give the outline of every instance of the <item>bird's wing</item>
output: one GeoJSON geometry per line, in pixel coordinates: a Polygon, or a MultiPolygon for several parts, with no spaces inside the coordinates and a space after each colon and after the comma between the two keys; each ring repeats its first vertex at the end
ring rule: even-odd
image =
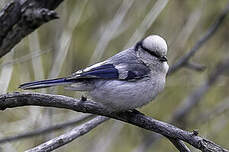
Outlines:
{"type": "Polygon", "coordinates": [[[67,78],[68,80],[87,79],[92,79],[90,78],[99,79],[110,79],[129,80],[134,80],[142,78],[148,76],[149,72],[150,72],[149,68],[145,65],[141,63],[135,62],[130,63],[122,62],[117,63],[105,62],[102,62],[98,63],[85,69],[77,71],[77,72],[67,78]]]}

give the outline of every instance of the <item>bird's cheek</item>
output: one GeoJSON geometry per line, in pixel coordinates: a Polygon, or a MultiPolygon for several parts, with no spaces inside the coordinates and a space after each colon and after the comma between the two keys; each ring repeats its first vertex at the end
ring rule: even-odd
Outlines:
{"type": "Polygon", "coordinates": [[[165,73],[167,73],[169,69],[169,66],[167,62],[163,62],[163,68],[165,71],[165,73]]]}

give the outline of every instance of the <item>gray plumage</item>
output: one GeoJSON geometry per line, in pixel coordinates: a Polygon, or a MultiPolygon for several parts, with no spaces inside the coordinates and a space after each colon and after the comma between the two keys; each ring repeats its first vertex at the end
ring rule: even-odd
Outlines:
{"type": "Polygon", "coordinates": [[[139,42],[133,47],[125,50],[111,57],[104,61],[91,66],[82,70],[80,70],[68,77],[48,80],[39,81],[22,84],[19,88],[26,89],[34,89],[47,87],[59,85],[69,85],[65,88],[68,89],[78,91],[86,91],[91,96],[94,101],[103,103],[110,111],[122,111],[135,108],[140,107],[146,104],[154,99],[163,89],[165,85],[166,75],[169,67],[167,63],[167,57],[166,59],[167,49],[167,45],[164,39],[159,36],[155,35],[151,35],[139,42]]]}

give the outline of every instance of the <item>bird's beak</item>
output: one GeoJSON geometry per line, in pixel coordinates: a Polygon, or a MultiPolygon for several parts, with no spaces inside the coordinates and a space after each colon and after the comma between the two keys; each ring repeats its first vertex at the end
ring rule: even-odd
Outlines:
{"type": "Polygon", "coordinates": [[[162,56],[158,59],[162,62],[164,62],[168,61],[167,57],[166,56],[162,56]]]}

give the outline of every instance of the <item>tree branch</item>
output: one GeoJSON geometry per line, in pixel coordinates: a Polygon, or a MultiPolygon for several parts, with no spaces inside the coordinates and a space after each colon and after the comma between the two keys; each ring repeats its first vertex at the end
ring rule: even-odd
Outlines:
{"type": "Polygon", "coordinates": [[[79,126],[64,134],[60,136],[50,140],[38,146],[26,151],[27,152],[48,152],[57,149],[57,148],[62,146],[68,143],[69,143],[75,139],[87,133],[91,130],[98,126],[100,124],[109,119],[109,118],[101,116],[98,116],[93,119],[79,126]]]}
{"type": "Polygon", "coordinates": [[[1,28],[0,37],[0,57],[4,56],[6,54],[18,43],[26,36],[35,30],[43,24],[54,19],[58,18],[56,12],[52,10],[54,9],[64,0],[14,0],[14,1],[10,3],[3,8],[0,13],[0,30],[1,28]]]}
{"type": "Polygon", "coordinates": [[[188,62],[185,64],[185,68],[186,67],[190,69],[192,69],[196,71],[201,72],[205,70],[206,68],[206,66],[196,63],[192,62],[188,62]]]}
{"type": "Polygon", "coordinates": [[[180,152],[191,152],[187,146],[180,140],[179,140],[172,138],[168,138],[180,152]]]}
{"type": "Polygon", "coordinates": [[[186,117],[195,106],[196,105],[198,104],[201,99],[211,87],[214,83],[215,84],[218,79],[220,75],[228,71],[229,63],[229,58],[228,58],[219,63],[218,64],[210,75],[208,79],[199,87],[190,94],[182,103],[177,109],[173,116],[172,121],[173,122],[184,122],[184,121],[186,117]]]}
{"type": "Polygon", "coordinates": [[[168,74],[172,74],[173,73],[179,69],[187,64],[189,60],[199,49],[201,47],[210,39],[219,28],[222,24],[226,17],[229,11],[229,3],[219,16],[214,23],[214,24],[211,25],[204,36],[198,41],[197,42],[191,50],[179,59],[175,64],[171,66],[168,72],[168,74]]]}
{"type": "Polygon", "coordinates": [[[206,113],[206,111],[202,113],[192,120],[191,123],[193,122],[197,123],[196,122],[200,124],[202,124],[206,122],[215,118],[215,117],[220,115],[228,111],[229,109],[229,98],[228,98],[224,99],[225,100],[219,102],[219,104],[218,104],[213,108],[209,110],[209,108],[206,113]]]}
{"type": "Polygon", "coordinates": [[[167,123],[156,120],[152,118],[148,117],[143,114],[129,111],[116,113],[112,113],[105,108],[102,104],[91,101],[83,101],[79,100],[69,97],[59,95],[55,95],[36,93],[22,93],[16,92],[12,93],[4,94],[0,96],[0,110],[4,110],[8,108],[12,108],[16,107],[33,105],[36,106],[43,106],[50,107],[63,108],[72,110],[85,113],[89,113],[106,116],[112,118],[123,121],[148,130],[153,131],[162,135],[168,137],[181,140],[186,142],[198,149],[199,149],[205,152],[216,151],[220,151],[225,152],[229,150],[224,149],[218,145],[208,140],[196,135],[191,132],[185,131],[167,123]]]}
{"type": "Polygon", "coordinates": [[[67,127],[71,126],[76,125],[90,118],[94,117],[94,115],[84,115],[86,116],[82,116],[78,118],[77,118],[74,120],[60,124],[59,124],[52,126],[44,128],[38,129],[34,131],[28,132],[14,136],[7,137],[0,139],[0,144],[13,141],[17,140],[31,137],[47,133],[50,133],[57,130],[66,128],[67,127]]]}

